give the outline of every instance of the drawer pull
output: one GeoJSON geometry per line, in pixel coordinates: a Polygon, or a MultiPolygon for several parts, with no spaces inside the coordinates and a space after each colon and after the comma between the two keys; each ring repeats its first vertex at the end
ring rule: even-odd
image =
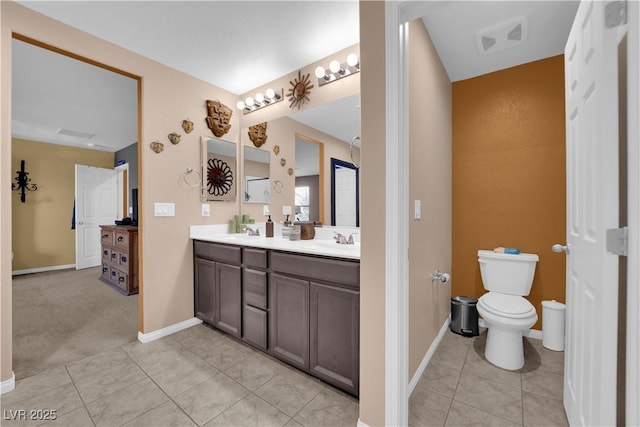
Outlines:
{"type": "Polygon", "coordinates": [[[104,274],[105,273],[108,271],[108,268],[105,267],[104,266],[102,270],[104,274]]]}
{"type": "Polygon", "coordinates": [[[119,282],[124,282],[125,280],[125,278],[121,276],[119,278],[119,282]]]}
{"type": "Polygon", "coordinates": [[[111,257],[112,259],[116,259],[117,258],[117,254],[113,253],[112,252],[111,257]]]}
{"type": "Polygon", "coordinates": [[[105,239],[109,237],[109,234],[104,234],[103,233],[102,238],[105,239]]]}
{"type": "Polygon", "coordinates": [[[112,271],[111,274],[113,277],[116,277],[117,273],[114,271],[112,271]]]}
{"type": "Polygon", "coordinates": [[[104,255],[108,255],[108,250],[104,250],[103,253],[104,255]]]}
{"type": "Polygon", "coordinates": [[[119,236],[117,239],[118,242],[122,242],[124,239],[124,237],[123,236],[119,236]]]}
{"type": "Polygon", "coordinates": [[[127,258],[126,256],[122,256],[121,258],[121,262],[127,262],[127,258]]]}

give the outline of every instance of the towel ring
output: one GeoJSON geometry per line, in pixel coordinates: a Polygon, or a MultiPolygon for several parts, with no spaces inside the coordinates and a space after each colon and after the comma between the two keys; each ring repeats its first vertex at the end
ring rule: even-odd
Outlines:
{"type": "Polygon", "coordinates": [[[352,163],[353,164],[358,168],[360,167],[358,163],[357,164],[353,157],[353,148],[355,143],[357,142],[361,142],[361,140],[360,135],[355,135],[357,136],[353,137],[349,146],[349,152],[352,163]]]}
{"type": "Polygon", "coordinates": [[[279,180],[275,180],[272,184],[274,191],[279,194],[283,192],[284,186],[283,182],[279,180]]]}
{"type": "Polygon", "coordinates": [[[187,168],[185,172],[182,175],[183,180],[188,187],[193,188],[197,187],[201,185],[201,174],[197,171],[191,168],[187,168]],[[188,178],[192,176],[197,176],[197,181],[193,182],[194,180],[188,178]]]}

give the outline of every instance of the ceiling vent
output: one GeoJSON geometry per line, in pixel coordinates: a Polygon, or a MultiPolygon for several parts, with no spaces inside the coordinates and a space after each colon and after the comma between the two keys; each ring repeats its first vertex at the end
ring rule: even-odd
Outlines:
{"type": "Polygon", "coordinates": [[[89,139],[96,135],[95,134],[71,130],[62,128],[57,131],[57,134],[75,137],[80,138],[89,139]]]}
{"type": "Polygon", "coordinates": [[[513,20],[480,30],[476,34],[476,45],[480,53],[486,54],[499,51],[516,46],[526,40],[527,34],[527,21],[526,17],[522,17],[513,20]]]}

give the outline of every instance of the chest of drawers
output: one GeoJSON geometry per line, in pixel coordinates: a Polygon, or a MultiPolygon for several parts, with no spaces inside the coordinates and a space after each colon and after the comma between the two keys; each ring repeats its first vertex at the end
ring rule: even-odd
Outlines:
{"type": "Polygon", "coordinates": [[[102,225],[101,227],[101,245],[102,255],[101,280],[126,295],[137,294],[138,290],[138,228],[134,226],[102,225]]]}

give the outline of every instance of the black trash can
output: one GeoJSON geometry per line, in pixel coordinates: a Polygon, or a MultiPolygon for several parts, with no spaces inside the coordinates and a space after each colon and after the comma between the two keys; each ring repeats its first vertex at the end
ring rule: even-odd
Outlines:
{"type": "Polygon", "coordinates": [[[477,299],[463,296],[455,296],[451,298],[451,320],[450,327],[451,331],[457,334],[465,336],[478,336],[479,334],[477,303],[477,299]]]}

